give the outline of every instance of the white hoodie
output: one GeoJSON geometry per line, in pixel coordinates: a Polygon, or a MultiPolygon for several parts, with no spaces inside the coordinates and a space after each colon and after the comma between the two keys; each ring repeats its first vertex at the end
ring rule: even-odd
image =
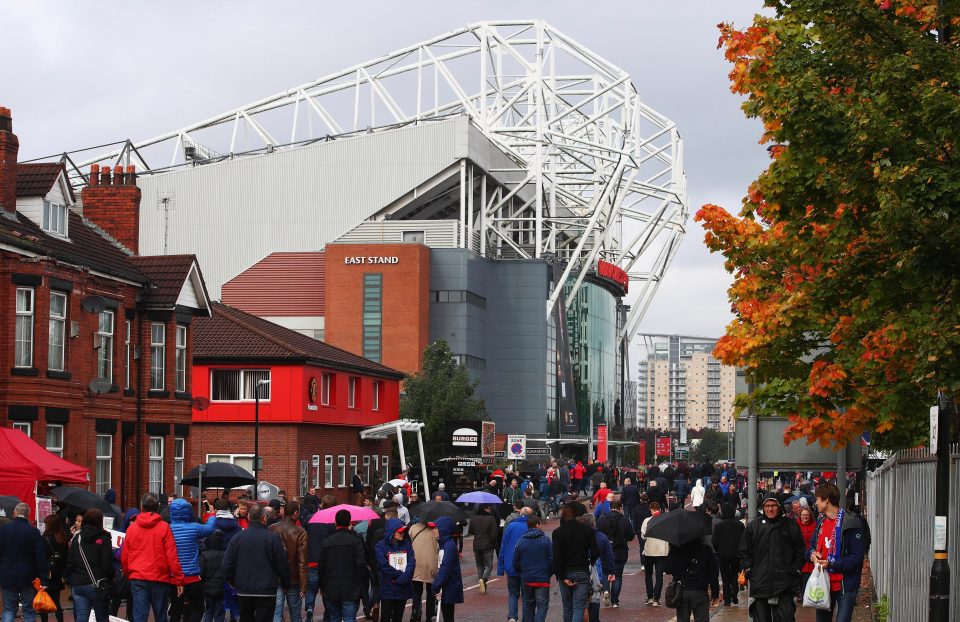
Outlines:
{"type": "Polygon", "coordinates": [[[705,489],[702,483],[702,479],[698,479],[695,486],[692,490],[691,497],[692,506],[695,508],[703,504],[705,495],[705,489]]]}

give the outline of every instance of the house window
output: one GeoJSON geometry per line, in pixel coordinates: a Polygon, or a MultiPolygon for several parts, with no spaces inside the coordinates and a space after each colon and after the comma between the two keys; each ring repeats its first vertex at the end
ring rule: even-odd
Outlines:
{"type": "Polygon", "coordinates": [[[391,479],[389,473],[389,456],[385,455],[382,458],[382,475],[383,481],[387,482],[391,479]]]}
{"type": "Polygon", "coordinates": [[[34,290],[30,288],[16,288],[16,317],[15,340],[15,366],[29,368],[33,366],[33,348],[34,290]]]}
{"type": "MultiPolygon", "coordinates": [[[[253,454],[206,454],[206,463],[215,462],[224,462],[236,465],[252,473],[254,472],[253,466],[254,462],[254,458],[253,454]]],[[[238,488],[244,488],[247,486],[242,486],[238,488]]]]}
{"type": "Polygon", "coordinates": [[[32,437],[32,427],[31,423],[27,422],[13,422],[12,428],[19,431],[23,433],[28,437],[32,437]]]}
{"type": "Polygon", "coordinates": [[[332,374],[323,373],[321,376],[321,405],[329,405],[330,403],[331,390],[332,378],[332,374]]]}
{"type": "Polygon", "coordinates": [[[187,356],[187,330],[186,326],[177,325],[176,330],[176,391],[181,392],[186,392],[187,356]]]}
{"type": "Polygon", "coordinates": [[[352,479],[353,474],[358,473],[358,458],[355,454],[350,457],[350,474],[352,479]]]}
{"type": "Polygon", "coordinates": [[[151,436],[149,439],[149,474],[148,491],[158,494],[164,491],[163,484],[164,460],[164,437],[160,436],[151,436]]]}
{"type": "Polygon", "coordinates": [[[47,201],[43,201],[43,229],[48,232],[63,236],[67,236],[67,209],[65,205],[54,203],[47,201]]]}
{"type": "MultiPolygon", "coordinates": [[[[363,458],[363,462],[364,482],[369,485],[372,482],[371,477],[371,456],[365,455],[363,458]]],[[[375,493],[378,491],[373,491],[371,492],[375,493]]]]}
{"type": "MultiPolygon", "coordinates": [[[[183,479],[184,475],[185,453],[185,438],[179,437],[175,437],[174,442],[174,447],[175,451],[174,458],[174,481],[178,483],[183,479]]],[[[184,488],[181,487],[180,497],[184,497],[184,488]]]]}
{"type": "Polygon", "coordinates": [[[324,488],[333,488],[333,456],[327,454],[324,459],[324,488]]]}
{"type": "Polygon", "coordinates": [[[216,401],[254,401],[258,396],[261,401],[269,401],[271,393],[270,370],[245,370],[232,369],[228,370],[211,370],[211,400],[216,401]]]}
{"type": "Polygon", "coordinates": [[[64,434],[64,426],[60,424],[48,424],[46,427],[46,450],[59,457],[63,458],[64,434]]]}
{"type": "Polygon", "coordinates": [[[348,408],[356,408],[356,402],[357,378],[353,377],[348,377],[348,397],[347,401],[348,408]]]}
{"type": "Polygon", "coordinates": [[[67,304],[67,294],[51,291],[49,325],[48,360],[48,370],[63,371],[65,367],[65,335],[67,304]]]}
{"type": "Polygon", "coordinates": [[[151,323],[151,390],[164,390],[165,386],[165,380],[164,376],[165,368],[165,323],[151,323]]]}
{"type": "Polygon", "coordinates": [[[381,382],[376,380],[372,382],[372,411],[379,411],[380,409],[379,401],[380,397],[381,382]]]}
{"type": "Polygon", "coordinates": [[[125,339],[124,343],[125,347],[125,383],[124,387],[127,389],[131,389],[131,321],[126,319],[125,326],[125,339]]]}
{"type": "Polygon", "coordinates": [[[104,435],[98,434],[96,437],[96,490],[98,495],[104,495],[112,486],[112,445],[113,437],[110,435],[104,435]]]}
{"type": "Polygon", "coordinates": [[[320,455],[312,455],[312,466],[314,470],[313,486],[316,488],[320,487],[320,455]]]}
{"type": "Polygon", "coordinates": [[[363,357],[376,362],[380,362],[382,346],[382,273],[368,273],[363,275],[362,344],[362,353],[363,357]]]}
{"type": "Polygon", "coordinates": [[[338,480],[338,487],[345,487],[347,479],[346,474],[346,457],[343,455],[338,455],[338,471],[339,475],[338,480]]]}
{"type": "Polygon", "coordinates": [[[112,382],[113,364],[114,326],[114,312],[110,310],[106,310],[99,313],[98,340],[95,346],[97,348],[98,372],[98,378],[112,382]]]}

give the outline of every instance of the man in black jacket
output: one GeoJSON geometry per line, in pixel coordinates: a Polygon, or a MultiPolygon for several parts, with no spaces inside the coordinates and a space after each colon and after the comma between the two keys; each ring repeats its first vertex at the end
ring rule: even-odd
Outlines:
{"type": "Polygon", "coordinates": [[[756,622],[792,622],[795,618],[796,607],[795,598],[800,592],[801,569],[804,563],[805,543],[797,521],[782,516],[782,510],[776,496],[771,494],[763,502],[763,515],[750,521],[740,542],[739,553],[741,566],[750,582],[750,595],[754,600],[751,606],[751,617],[756,622]]]}
{"type": "Polygon", "coordinates": [[[575,503],[567,503],[561,510],[561,525],[552,533],[554,570],[559,582],[563,611],[563,622],[581,621],[586,608],[590,586],[589,565],[595,563],[601,552],[592,529],[576,520],[579,512],[575,503]]]}
{"type": "Polygon", "coordinates": [[[622,588],[623,574],[629,551],[628,542],[634,540],[636,534],[629,521],[623,516],[623,507],[620,500],[616,499],[610,503],[610,513],[601,516],[597,524],[599,530],[607,536],[613,549],[615,566],[614,571],[615,579],[612,583],[609,595],[612,607],[619,607],[619,596],[622,588]]]}
{"type": "Polygon", "coordinates": [[[332,617],[341,620],[354,620],[357,612],[357,604],[362,592],[367,586],[367,565],[366,554],[362,538],[350,528],[350,513],[346,510],[339,510],[335,517],[336,531],[323,541],[318,562],[318,570],[320,585],[324,595],[326,606],[330,608],[332,617]]]}
{"type": "Polygon", "coordinates": [[[719,569],[722,580],[724,601],[725,605],[737,604],[739,587],[737,581],[739,546],[745,527],[741,521],[735,517],[734,507],[730,503],[725,503],[720,506],[721,521],[713,526],[712,545],[719,559],[719,569]]]}
{"type": "MultiPolygon", "coordinates": [[[[312,622],[315,605],[319,589],[319,577],[317,568],[322,544],[326,538],[333,534],[335,530],[335,525],[331,523],[307,523],[305,528],[307,533],[307,588],[304,600],[305,614],[305,622],[312,622]]],[[[318,511],[332,507],[338,502],[332,495],[324,495],[321,499],[318,511]]],[[[323,621],[328,622],[330,618],[326,606],[324,606],[323,621]]]]}
{"type": "Polygon", "coordinates": [[[624,484],[621,490],[620,499],[624,509],[623,513],[631,523],[634,530],[638,527],[633,521],[636,510],[640,503],[640,490],[630,477],[624,478],[624,484]]]}
{"type": "Polygon", "coordinates": [[[3,620],[13,620],[18,608],[18,601],[22,603],[24,622],[35,622],[35,613],[32,606],[35,591],[31,582],[38,577],[43,585],[47,584],[49,577],[49,567],[45,542],[39,531],[29,523],[29,505],[21,502],[15,506],[12,521],[0,528],[0,586],[3,592],[3,620]]]}
{"type": "Polygon", "coordinates": [[[248,512],[249,528],[231,540],[224,559],[224,577],[236,590],[240,605],[240,622],[270,622],[273,618],[278,584],[287,592],[291,583],[290,569],[287,556],[280,537],[266,528],[266,518],[263,506],[253,505],[248,512]]]}

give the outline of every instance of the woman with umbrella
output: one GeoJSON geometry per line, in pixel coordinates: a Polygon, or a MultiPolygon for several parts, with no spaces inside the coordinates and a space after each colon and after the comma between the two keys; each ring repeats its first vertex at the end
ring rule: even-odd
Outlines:
{"type": "Polygon", "coordinates": [[[681,581],[682,591],[677,608],[677,622],[690,622],[691,616],[694,622],[708,622],[710,609],[711,599],[707,592],[709,586],[714,601],[719,600],[720,588],[714,551],[704,543],[702,538],[697,538],[677,546],[671,545],[666,564],[666,572],[672,575],[675,581],[681,581]]]}

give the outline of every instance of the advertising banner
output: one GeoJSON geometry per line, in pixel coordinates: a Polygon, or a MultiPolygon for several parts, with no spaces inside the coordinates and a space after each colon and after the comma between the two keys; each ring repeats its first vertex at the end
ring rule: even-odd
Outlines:
{"type": "Polygon", "coordinates": [[[447,439],[450,456],[481,456],[482,425],[484,423],[479,420],[452,420],[447,422],[447,439]]]}
{"type": "Polygon", "coordinates": [[[510,460],[524,460],[526,457],[526,435],[507,435],[506,452],[506,457],[510,460]]]}
{"type": "Polygon", "coordinates": [[[656,442],[656,455],[658,456],[669,457],[671,453],[671,437],[657,437],[656,442]]]}
{"type": "Polygon", "coordinates": [[[495,422],[485,421],[481,423],[482,440],[481,455],[485,458],[491,458],[495,457],[496,449],[496,431],[495,422]]]}
{"type": "Polygon", "coordinates": [[[608,448],[607,429],[607,425],[597,425],[597,460],[604,463],[607,459],[608,448]]]}
{"type": "Polygon", "coordinates": [[[639,440],[638,457],[638,464],[642,465],[646,464],[647,456],[647,441],[644,439],[639,440]]]}
{"type": "MultiPolygon", "coordinates": [[[[573,369],[572,365],[566,311],[565,297],[562,292],[553,310],[553,319],[556,330],[556,392],[560,432],[566,434],[576,434],[580,432],[577,411],[573,369]]],[[[553,277],[555,281],[560,278],[562,271],[561,266],[553,265],[553,277]]]]}

